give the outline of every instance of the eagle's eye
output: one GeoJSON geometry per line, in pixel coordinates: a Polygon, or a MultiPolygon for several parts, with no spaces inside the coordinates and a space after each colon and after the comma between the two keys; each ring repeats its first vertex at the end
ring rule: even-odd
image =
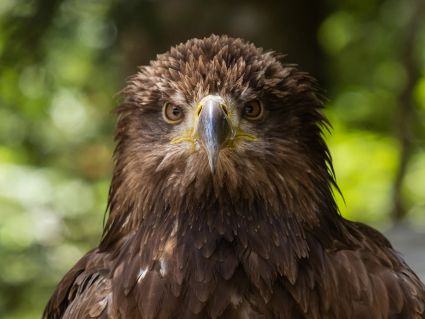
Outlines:
{"type": "Polygon", "coordinates": [[[182,120],[184,115],[183,111],[181,107],[170,103],[165,103],[163,107],[163,115],[164,119],[167,123],[174,124],[180,123],[182,120]]]}
{"type": "Polygon", "coordinates": [[[257,120],[261,118],[263,114],[263,108],[262,103],[257,99],[247,102],[244,106],[242,115],[249,120],[257,120]]]}

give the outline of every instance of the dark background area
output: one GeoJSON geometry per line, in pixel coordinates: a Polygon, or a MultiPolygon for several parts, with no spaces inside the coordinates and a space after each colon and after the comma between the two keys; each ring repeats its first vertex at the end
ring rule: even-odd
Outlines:
{"type": "Polygon", "coordinates": [[[1,0],[0,5],[0,318],[39,318],[42,309],[58,280],[86,251],[96,245],[100,237],[112,165],[114,115],[112,111],[119,102],[118,92],[124,85],[127,77],[136,72],[138,65],[145,64],[170,47],[193,37],[204,37],[212,33],[244,38],[267,50],[274,50],[286,54],[285,62],[294,63],[317,78],[329,99],[326,112],[334,128],[332,134],[326,135],[334,161],[337,179],[345,198],[337,197],[342,214],[349,219],[367,222],[385,231],[418,268],[425,266],[425,167],[425,0],[411,0],[228,1],[170,0],[128,1],[38,0],[1,0]]]}

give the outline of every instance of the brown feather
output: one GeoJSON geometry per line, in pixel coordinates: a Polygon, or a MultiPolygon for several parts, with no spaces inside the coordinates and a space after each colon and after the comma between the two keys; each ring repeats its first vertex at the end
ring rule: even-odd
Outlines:
{"type": "Polygon", "coordinates": [[[207,38],[190,40],[159,56],[130,79],[123,93],[123,101],[117,112],[115,163],[108,203],[108,214],[103,236],[98,248],[88,253],[62,279],[46,307],[43,317],[51,319],[66,318],[305,318],[425,318],[425,287],[382,235],[366,225],[347,221],[339,215],[332,193],[332,187],[336,187],[330,154],[322,136],[322,129],[329,126],[322,112],[323,101],[315,80],[292,65],[285,64],[277,53],[264,51],[245,41],[224,36],[212,36],[207,38]],[[162,108],[165,103],[180,106],[186,115],[194,113],[200,100],[211,93],[225,97],[239,128],[256,136],[254,141],[235,141],[233,146],[221,149],[215,173],[211,174],[205,152],[186,143],[169,143],[190,128],[190,120],[173,126],[162,119],[162,108]],[[245,121],[240,115],[242,106],[253,99],[259,99],[264,107],[264,118],[256,122],[245,121]]]}

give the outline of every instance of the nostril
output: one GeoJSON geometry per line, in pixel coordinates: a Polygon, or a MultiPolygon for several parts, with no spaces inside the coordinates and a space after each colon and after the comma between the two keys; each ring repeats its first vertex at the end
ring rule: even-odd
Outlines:
{"type": "Polygon", "coordinates": [[[199,104],[197,108],[197,112],[198,118],[202,110],[203,106],[202,104],[199,104]]]}
{"type": "Polygon", "coordinates": [[[227,117],[228,113],[228,110],[226,105],[222,104],[220,105],[222,109],[226,115],[227,117]]]}

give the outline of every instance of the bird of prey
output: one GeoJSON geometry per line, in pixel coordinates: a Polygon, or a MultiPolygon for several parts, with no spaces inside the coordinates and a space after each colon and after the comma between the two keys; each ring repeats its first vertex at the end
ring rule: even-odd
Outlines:
{"type": "Polygon", "coordinates": [[[113,175],[109,194],[107,219],[100,245],[82,257],[60,282],[44,311],[44,318],[132,318],[136,319],[209,318],[425,318],[425,287],[383,235],[366,225],[346,220],[338,212],[332,189],[336,186],[330,154],[321,132],[329,125],[323,113],[323,99],[314,79],[294,66],[283,62],[280,54],[265,51],[241,39],[215,35],[202,39],[193,39],[172,48],[139,70],[127,83],[118,112],[113,175]]]}

